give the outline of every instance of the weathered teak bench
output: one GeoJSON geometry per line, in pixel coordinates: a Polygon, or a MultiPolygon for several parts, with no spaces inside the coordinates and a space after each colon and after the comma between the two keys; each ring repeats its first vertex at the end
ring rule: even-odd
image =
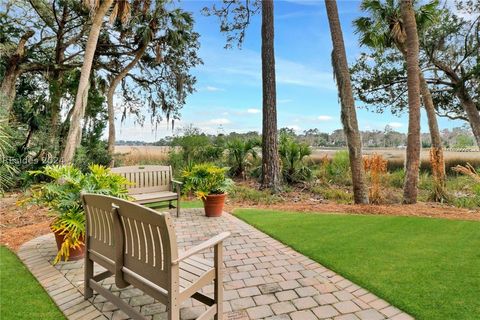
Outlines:
{"type": "Polygon", "coordinates": [[[180,210],[180,188],[182,184],[181,182],[173,180],[171,166],[166,166],[146,165],[144,166],[129,166],[112,168],[111,171],[124,177],[132,183],[131,185],[126,185],[130,195],[134,198],[136,203],[144,204],[165,201],[169,201],[169,207],[172,208],[172,201],[176,200],[177,217],[179,216],[180,210]]]}
{"type": "Polygon", "coordinates": [[[178,252],[173,220],[168,213],[161,213],[140,205],[113,197],[93,194],[82,194],[82,200],[86,216],[85,259],[85,299],[92,297],[94,290],[116,305],[129,316],[134,319],[145,319],[145,317],[135,310],[123,300],[101,285],[100,281],[114,275],[116,287],[123,288],[132,285],[166,305],[169,319],[179,320],[179,308],[183,301],[191,297],[209,306],[197,319],[222,319],[223,311],[223,288],[222,284],[223,240],[229,236],[228,232],[222,233],[182,253],[178,252]],[[194,255],[211,247],[214,248],[214,262],[202,259],[194,255]],[[214,299],[198,292],[201,288],[214,281],[214,299]],[[94,262],[108,270],[94,277],[94,262]]]}

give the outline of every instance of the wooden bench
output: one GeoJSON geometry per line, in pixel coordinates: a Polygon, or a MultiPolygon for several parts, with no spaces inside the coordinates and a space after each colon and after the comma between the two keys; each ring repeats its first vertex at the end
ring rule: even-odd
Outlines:
{"type": "Polygon", "coordinates": [[[173,179],[171,166],[166,166],[147,165],[143,166],[129,166],[112,168],[111,171],[124,177],[133,184],[126,186],[129,192],[129,195],[133,197],[137,203],[144,204],[153,203],[163,201],[169,201],[169,208],[173,208],[172,201],[176,200],[177,217],[179,216],[180,210],[180,188],[182,183],[173,179]]]}
{"type": "Polygon", "coordinates": [[[209,306],[197,319],[223,319],[223,288],[222,284],[223,268],[223,242],[231,233],[224,232],[182,253],[178,252],[173,220],[168,213],[160,213],[138,204],[112,197],[94,194],[82,194],[82,200],[86,216],[85,259],[85,299],[92,297],[94,290],[116,305],[129,316],[134,319],[146,319],[145,317],[120,298],[101,285],[100,281],[114,275],[116,287],[123,288],[132,285],[167,306],[169,320],[178,320],[180,304],[191,297],[209,306]],[[205,260],[194,254],[214,247],[214,257],[213,262],[205,260]],[[214,299],[199,292],[200,288],[214,282],[214,299]],[[94,262],[108,270],[94,276],[94,262]]]}

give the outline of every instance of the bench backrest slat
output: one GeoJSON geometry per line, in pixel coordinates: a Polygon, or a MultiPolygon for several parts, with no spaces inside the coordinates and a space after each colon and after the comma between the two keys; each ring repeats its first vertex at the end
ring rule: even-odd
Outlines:
{"type": "MultiPolygon", "coordinates": [[[[112,258],[118,263],[120,261],[123,267],[162,288],[167,290],[171,279],[171,261],[178,258],[178,249],[176,243],[176,237],[172,219],[168,213],[161,213],[131,202],[111,197],[87,194],[82,196],[87,209],[94,214],[87,215],[87,229],[92,230],[93,235],[97,229],[97,222],[102,219],[98,213],[108,207],[113,208],[110,212],[112,219],[107,221],[114,221],[113,215],[117,215],[120,226],[122,242],[115,245],[122,245],[121,250],[117,250],[121,256],[112,258]]],[[[87,242],[89,252],[106,249],[94,242],[87,242]]],[[[111,254],[115,252],[115,248],[110,247],[111,254]]],[[[116,229],[112,225],[112,230],[116,229]]],[[[107,235],[107,244],[109,239],[107,235]]]]}
{"type": "Polygon", "coordinates": [[[111,171],[124,177],[133,184],[126,186],[130,194],[138,194],[172,190],[171,189],[172,171],[171,166],[162,166],[147,165],[143,166],[131,166],[112,168],[111,171]]]}
{"type": "MultiPolygon", "coordinates": [[[[105,201],[103,196],[97,195],[93,195],[88,198],[88,202],[83,202],[87,222],[86,229],[86,234],[88,246],[90,249],[114,262],[115,259],[114,252],[115,241],[113,225],[112,208],[111,202],[105,201]]],[[[108,264],[102,260],[103,266],[111,271],[113,270],[114,266],[113,264],[108,264]]]]}

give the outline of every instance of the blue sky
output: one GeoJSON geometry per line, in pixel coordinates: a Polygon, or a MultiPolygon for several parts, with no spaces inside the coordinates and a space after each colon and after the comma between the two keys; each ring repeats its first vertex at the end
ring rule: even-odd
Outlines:
{"type": "MultiPolygon", "coordinates": [[[[317,128],[325,133],[341,128],[340,117],[340,108],[330,60],[331,42],[325,7],[322,1],[296,0],[275,1],[275,50],[276,60],[278,127],[289,127],[301,132],[306,129],[317,128]]],[[[187,103],[181,112],[182,118],[176,127],[191,125],[201,128],[206,133],[260,131],[262,121],[261,110],[262,106],[261,63],[260,57],[261,39],[260,34],[261,20],[259,15],[255,16],[247,32],[245,42],[242,48],[224,49],[225,37],[219,30],[219,23],[217,17],[206,17],[201,15],[200,11],[203,7],[212,5],[213,1],[182,1],[180,6],[194,14],[196,22],[196,30],[200,35],[201,48],[199,54],[205,64],[193,70],[197,80],[197,91],[188,98],[187,103]]],[[[352,21],[360,15],[359,1],[337,1],[349,63],[352,63],[363,49],[358,46],[357,36],[353,32],[352,21]]],[[[383,129],[387,124],[402,132],[406,132],[408,123],[406,114],[400,117],[393,116],[389,113],[379,114],[367,111],[359,107],[363,104],[357,101],[357,113],[361,130],[383,129]]],[[[151,142],[173,133],[164,122],[154,131],[147,121],[143,129],[129,120],[122,124],[117,123],[117,140],[141,140],[151,142]]],[[[440,128],[449,128],[462,125],[462,122],[439,118],[440,128]]],[[[421,125],[423,133],[428,131],[426,116],[422,113],[421,125]]]]}

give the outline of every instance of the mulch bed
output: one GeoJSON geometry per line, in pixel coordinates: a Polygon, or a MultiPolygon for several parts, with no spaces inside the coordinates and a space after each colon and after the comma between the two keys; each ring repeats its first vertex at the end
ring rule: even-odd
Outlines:
{"type": "Polygon", "coordinates": [[[21,245],[27,241],[36,237],[50,232],[49,225],[52,219],[48,214],[47,210],[36,206],[20,206],[16,204],[23,194],[19,193],[10,193],[1,198],[0,199],[0,244],[4,245],[16,251],[21,245]]]}

